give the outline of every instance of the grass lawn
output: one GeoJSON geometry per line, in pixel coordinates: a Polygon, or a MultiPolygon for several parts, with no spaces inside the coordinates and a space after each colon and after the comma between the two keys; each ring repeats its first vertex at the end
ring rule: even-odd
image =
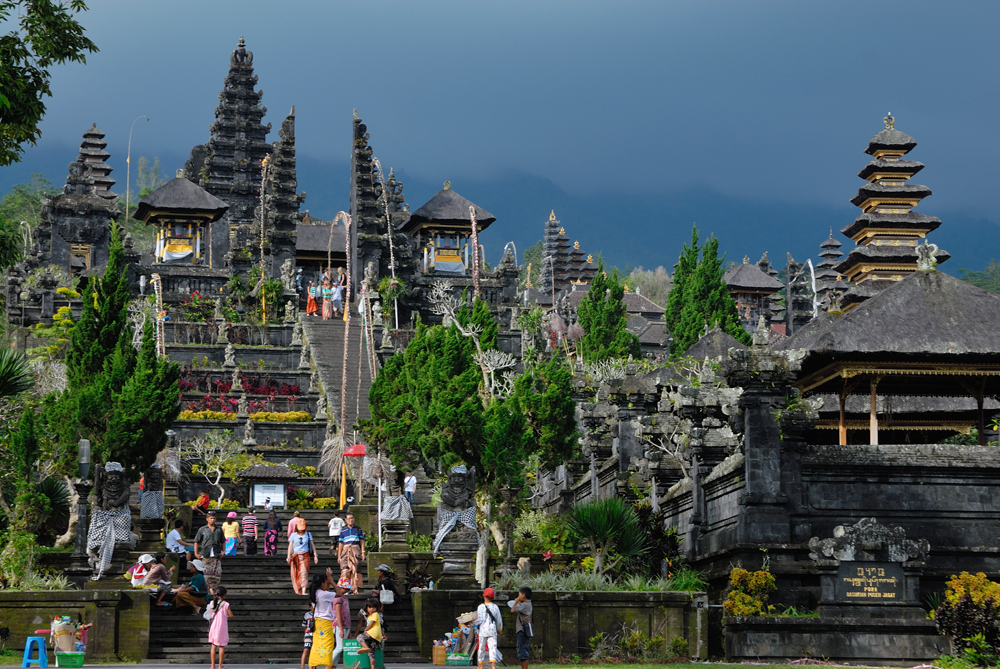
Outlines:
{"type": "MultiPolygon", "coordinates": [[[[819,666],[825,667],[844,666],[849,665],[836,665],[824,663],[813,663],[801,662],[797,664],[751,664],[694,662],[688,663],[681,662],[661,663],[580,663],[576,664],[571,663],[538,662],[532,661],[530,667],[544,666],[548,669],[659,669],[735,669],[742,667],[757,669],[784,669],[819,666]]],[[[857,669],[856,665],[851,665],[853,669],[857,669]]]]}

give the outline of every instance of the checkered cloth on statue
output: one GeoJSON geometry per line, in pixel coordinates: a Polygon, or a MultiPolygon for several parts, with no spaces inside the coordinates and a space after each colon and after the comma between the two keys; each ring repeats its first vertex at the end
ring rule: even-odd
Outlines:
{"type": "Polygon", "coordinates": [[[412,510],[405,497],[400,496],[398,497],[387,497],[384,501],[381,518],[384,520],[410,520],[413,516],[412,510]]]}
{"type": "Polygon", "coordinates": [[[439,518],[440,526],[433,545],[433,552],[435,557],[441,544],[446,537],[455,527],[459,523],[473,530],[476,535],[478,546],[478,531],[476,525],[476,511],[475,507],[470,507],[459,512],[443,509],[439,509],[439,518]]]}
{"type": "Polygon", "coordinates": [[[93,510],[88,536],[87,549],[92,558],[96,558],[97,578],[100,578],[110,565],[115,546],[120,543],[128,543],[130,539],[131,517],[128,509],[109,510],[93,510]]]}
{"type": "Polygon", "coordinates": [[[140,519],[159,519],[163,517],[164,509],[164,497],[162,492],[144,492],[140,506],[140,519]]]}

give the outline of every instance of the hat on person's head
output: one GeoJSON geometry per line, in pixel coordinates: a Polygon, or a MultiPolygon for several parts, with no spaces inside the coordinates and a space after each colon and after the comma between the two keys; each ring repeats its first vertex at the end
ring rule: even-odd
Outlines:
{"type": "Polygon", "coordinates": [[[228,520],[229,519],[236,519],[238,514],[234,511],[230,511],[227,515],[228,520]]]}
{"type": "Polygon", "coordinates": [[[147,564],[154,561],[155,558],[149,554],[144,554],[139,557],[139,563],[143,564],[147,564]]]}
{"type": "Polygon", "coordinates": [[[483,592],[483,597],[491,599],[495,598],[495,592],[493,588],[492,588],[487,587],[483,592]]]}
{"type": "Polygon", "coordinates": [[[387,574],[392,572],[392,569],[387,565],[383,563],[376,568],[376,571],[383,572],[387,573],[387,574]]]}
{"type": "Polygon", "coordinates": [[[196,571],[203,572],[204,570],[204,565],[201,560],[196,559],[190,562],[190,564],[195,567],[196,571]]]}

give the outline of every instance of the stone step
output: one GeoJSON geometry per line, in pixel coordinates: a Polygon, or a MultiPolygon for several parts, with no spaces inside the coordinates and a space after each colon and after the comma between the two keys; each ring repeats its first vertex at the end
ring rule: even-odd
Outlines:
{"type": "MultiPolygon", "coordinates": [[[[313,357],[323,386],[326,390],[328,400],[334,410],[333,414],[339,422],[341,385],[343,381],[344,339],[345,324],[341,319],[323,320],[319,318],[302,315],[301,319],[305,336],[310,345],[313,357]]],[[[371,373],[366,362],[368,357],[363,338],[363,332],[360,319],[353,317],[349,335],[347,366],[346,409],[346,433],[351,434],[358,419],[370,417],[368,402],[368,393],[371,383],[371,373]]]]}

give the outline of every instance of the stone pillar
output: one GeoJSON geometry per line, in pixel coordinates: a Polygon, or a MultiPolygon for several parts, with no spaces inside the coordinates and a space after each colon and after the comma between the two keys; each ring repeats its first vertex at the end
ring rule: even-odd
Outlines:
{"type": "Polygon", "coordinates": [[[164,539],[162,535],[162,531],[165,526],[166,522],[163,518],[152,518],[146,519],[140,518],[136,523],[140,538],[136,546],[136,550],[145,553],[154,553],[163,549],[164,543],[164,539]]]}

